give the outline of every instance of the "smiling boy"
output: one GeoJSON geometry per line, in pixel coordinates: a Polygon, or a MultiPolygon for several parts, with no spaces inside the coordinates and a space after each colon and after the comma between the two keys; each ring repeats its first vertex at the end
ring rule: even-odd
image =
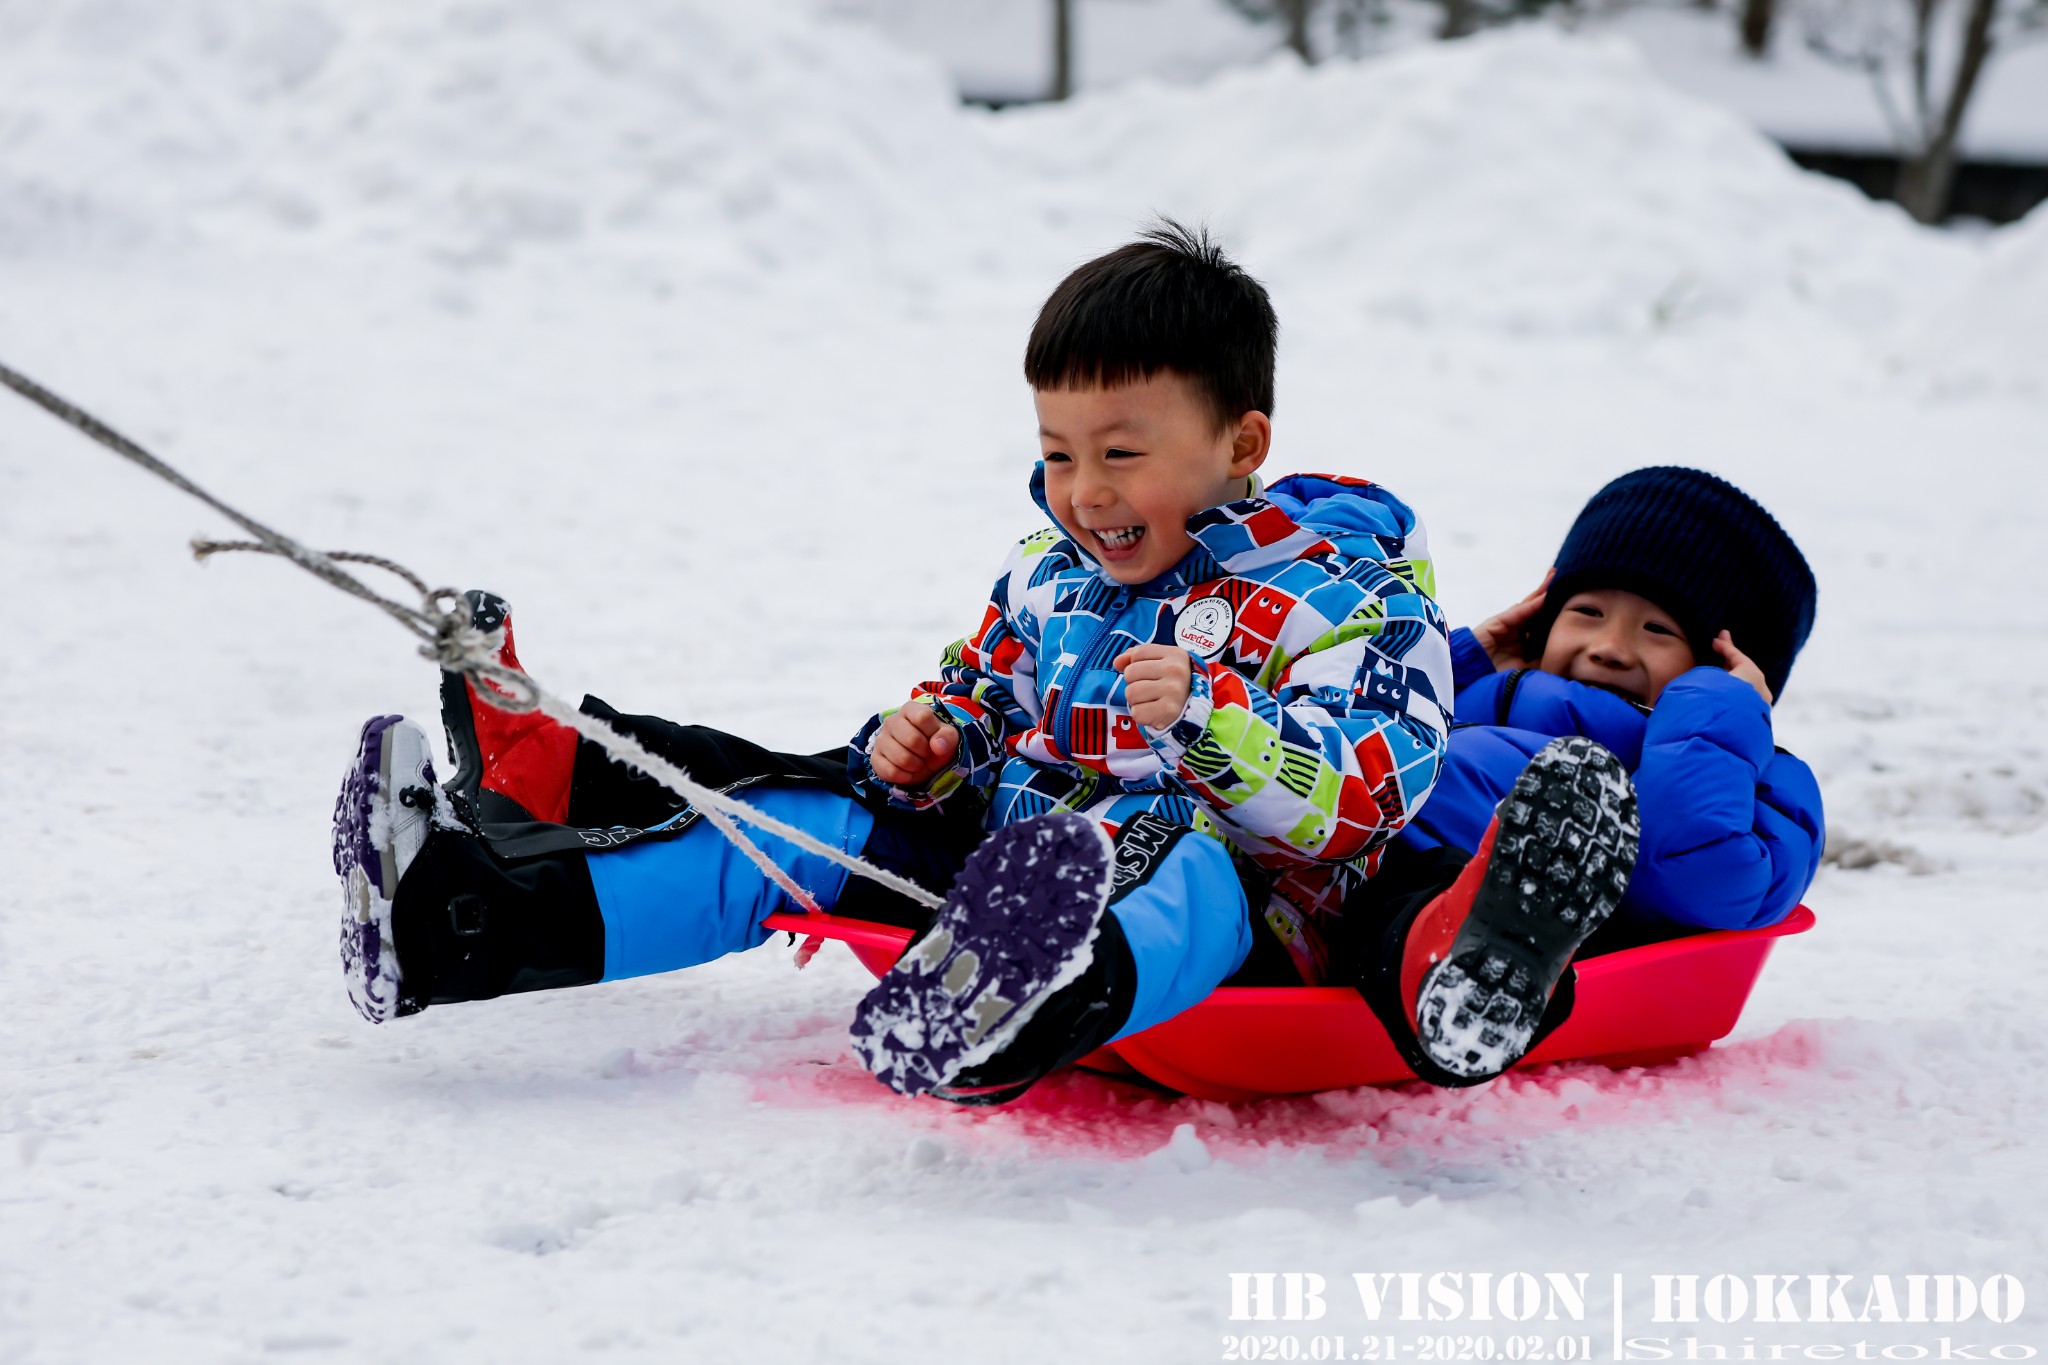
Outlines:
{"type": "MultiPolygon", "coordinates": [[[[1042,448],[1032,494],[1057,527],[1015,546],[975,635],[955,648],[943,675],[864,731],[855,783],[910,809],[976,799],[997,830],[1051,811],[1079,811],[1112,836],[1115,879],[1105,907],[1025,961],[1008,952],[1013,926],[965,901],[864,1000],[853,1027],[856,1051],[891,1086],[958,1097],[1006,1096],[1063,1061],[1172,1017],[1227,980],[1322,982],[1340,907],[1431,791],[1447,740],[1447,644],[1421,528],[1406,504],[1366,480],[1296,474],[1263,489],[1254,479],[1272,444],[1273,312],[1263,290],[1202,236],[1168,225],[1075,271],[1046,302],[1026,350],[1042,448]],[[960,1058],[985,994],[1047,1006],[992,1065],[960,1058]]],[[[1459,1085],[1498,1073],[1528,1046],[1570,950],[1605,914],[1626,881],[1634,835],[1627,781],[1610,757],[1584,744],[1530,764],[1528,800],[1479,862],[1499,886],[1463,892],[1430,923],[1448,930],[1391,1026],[1420,1057],[1437,1049],[1449,1065],[1423,1073],[1459,1085]],[[1573,792],[1583,820],[1534,825],[1573,792]],[[1552,840],[1570,835],[1574,860],[1554,877],[1552,840]],[[1517,889],[1543,882],[1542,908],[1517,889]],[[1499,979],[1460,975],[1484,961],[1499,979]]]]}

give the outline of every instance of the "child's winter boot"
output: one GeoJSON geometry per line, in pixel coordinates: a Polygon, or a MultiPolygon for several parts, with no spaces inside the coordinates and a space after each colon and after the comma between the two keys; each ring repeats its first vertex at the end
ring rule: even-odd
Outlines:
{"type": "Polygon", "coordinates": [[[333,818],[333,863],[345,893],[339,946],[348,993],[357,1010],[372,1023],[382,1022],[401,1013],[401,977],[390,919],[397,886],[431,833],[437,794],[428,742],[419,726],[394,714],[370,718],[362,727],[357,750],[338,795],[333,818]]]}
{"type": "Polygon", "coordinates": [[[1111,886],[1111,843],[1098,824],[1080,815],[1052,813],[1006,827],[991,835],[968,860],[932,927],[860,1002],[851,1030],[853,1047],[863,1064],[887,1085],[903,1094],[920,1094],[945,1086],[1010,1045],[1045,1003],[1089,969],[1098,945],[1111,886]]]}
{"type": "Polygon", "coordinates": [[[426,734],[416,723],[385,715],[367,722],[334,811],[334,862],[345,891],[340,953],[350,999],[366,1019],[376,1024],[439,1004],[596,982],[604,971],[605,929],[583,853],[572,849],[516,859],[496,858],[485,841],[454,821],[437,797],[426,734]]]}
{"type": "MultiPolygon", "coordinates": [[[[533,820],[560,824],[567,820],[578,737],[575,731],[538,712],[512,713],[492,705],[464,675],[443,671],[441,688],[443,725],[457,770],[447,787],[471,822],[533,820]]],[[[508,602],[492,594],[474,589],[465,594],[472,611],[472,626],[483,632],[503,631],[497,658],[500,663],[519,670],[508,602]]]]}
{"type": "Polygon", "coordinates": [[[965,1106],[996,1106],[1021,1098],[1040,1080],[1087,1057],[1115,1037],[1128,1020],[1137,989],[1137,968],[1129,942],[1113,910],[1101,917],[1088,964],[1076,979],[1050,993],[1039,1007],[1000,1050],[978,1065],[962,1067],[953,1078],[927,1092],[934,1097],[965,1106]]]}
{"type": "Polygon", "coordinates": [[[1448,889],[1390,927],[1381,948],[1377,986],[1366,991],[1404,1057],[1423,1079],[1448,1087],[1478,1084],[1505,1072],[1561,1023],[1569,1009],[1569,963],[1581,945],[1609,917],[1626,889],[1638,849],[1639,827],[1635,792],[1619,759],[1589,738],[1570,736],[1553,740],[1533,758],[1500,806],[1479,850],[1448,889]]]}

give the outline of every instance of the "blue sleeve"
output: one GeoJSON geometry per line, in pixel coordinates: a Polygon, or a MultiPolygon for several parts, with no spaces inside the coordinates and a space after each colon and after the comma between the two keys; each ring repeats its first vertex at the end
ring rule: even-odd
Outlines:
{"type": "Polygon", "coordinates": [[[1778,922],[1794,908],[1812,880],[1824,838],[1820,794],[1811,773],[1800,760],[1775,750],[1769,706],[1751,686],[1718,667],[1699,667],[1668,684],[1647,721],[1640,763],[1634,773],[1642,820],[1642,846],[1626,900],[1631,909],[1678,924],[1713,929],[1755,928],[1778,922]]]}
{"type": "Polygon", "coordinates": [[[1455,692],[1462,693],[1466,688],[1496,672],[1494,664],[1469,628],[1459,627],[1451,632],[1449,638],[1453,668],[1453,685],[1455,692]]]}

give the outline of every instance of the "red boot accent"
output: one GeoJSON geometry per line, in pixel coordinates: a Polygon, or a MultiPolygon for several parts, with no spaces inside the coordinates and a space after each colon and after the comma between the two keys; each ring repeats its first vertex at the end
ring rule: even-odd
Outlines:
{"type": "MultiPolygon", "coordinates": [[[[482,786],[516,801],[538,820],[566,824],[578,734],[537,711],[524,713],[504,712],[491,704],[488,696],[498,690],[486,683],[489,693],[480,692],[473,681],[468,686],[478,746],[483,762],[482,786]]],[[[504,641],[497,658],[511,668],[522,669],[516,657],[510,618],[503,625],[504,641]]]]}
{"type": "Polygon", "coordinates": [[[1493,852],[1498,826],[1498,818],[1490,823],[1478,849],[1452,885],[1427,904],[1412,921],[1404,938],[1399,987],[1405,1019],[1414,1021],[1421,987],[1430,968],[1447,955],[1464,923],[1483,880],[1493,852]]]}

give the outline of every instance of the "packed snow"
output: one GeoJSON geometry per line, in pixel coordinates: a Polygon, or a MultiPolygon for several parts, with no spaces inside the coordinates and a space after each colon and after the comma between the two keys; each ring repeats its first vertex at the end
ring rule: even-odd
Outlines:
{"type": "Polygon", "coordinates": [[[1283,324],[1276,465],[1380,478],[1427,517],[1452,618],[1471,622],[1532,587],[1579,504],[1606,477],[1652,461],[1707,466],[1755,492],[1803,543],[1821,582],[1820,622],[1778,711],[1779,739],[1821,774],[1836,852],[1809,896],[1819,927],[1779,946],[1734,1037],[1702,1056],[1645,1070],[1558,1066],[1456,1094],[1408,1086],[1227,1106],[1068,1077],[999,1112],[899,1100],[856,1067],[844,1031],[865,974],[835,947],[799,976],[783,943],[689,973],[361,1023],[338,980],[327,815],[361,718],[395,708],[434,722],[435,674],[386,620],[271,559],[188,562],[186,539],[232,528],[24,404],[0,401],[0,571],[9,583],[0,682],[0,1361],[426,1360],[1222,1360],[1234,1272],[1317,1272],[1331,1287],[1322,1333],[1506,1333],[1506,1324],[1369,1324],[1353,1272],[1588,1272],[1593,1346],[1608,1358],[1606,1284],[1622,1274],[1643,1336],[1650,1274],[2013,1275],[2034,1297],[2014,1324],[1699,1326],[1703,1342],[2044,1344],[2048,1291],[2047,927],[2048,629],[2039,593],[2048,262],[2042,221],[1958,241],[1802,172],[1728,115],[1664,88],[1626,47],[1552,32],[1510,33],[1309,72],[1285,63],[1000,116],[957,109],[936,66],[810,7],[659,0],[0,0],[0,358],[94,409],[236,504],[322,547],[369,550],[514,602],[523,657],[549,685],[803,749],[839,743],[972,623],[1007,542],[1036,522],[1023,487],[1036,446],[1018,357],[1045,290],[1158,210],[1209,222],[1273,289],[1283,324]]]}

